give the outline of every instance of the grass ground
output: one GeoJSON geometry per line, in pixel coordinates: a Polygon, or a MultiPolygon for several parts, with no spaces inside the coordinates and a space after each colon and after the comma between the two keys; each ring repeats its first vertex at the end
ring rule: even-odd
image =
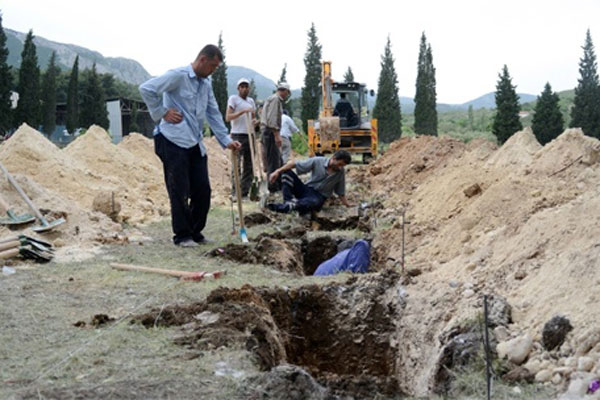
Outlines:
{"type": "MultiPolygon", "coordinates": [[[[294,287],[307,284],[347,280],[347,275],[328,278],[301,277],[276,271],[260,265],[239,264],[204,255],[211,248],[239,241],[239,236],[230,234],[232,229],[230,210],[226,207],[211,210],[206,235],[218,242],[192,249],[184,249],[173,246],[170,239],[170,227],[168,219],[142,228],[144,235],[153,239],[146,242],[107,246],[93,259],[81,262],[19,265],[15,274],[0,276],[0,399],[237,399],[244,377],[259,373],[252,354],[241,348],[218,348],[200,353],[175,344],[173,339],[181,332],[177,327],[148,329],[140,325],[131,323],[131,316],[175,304],[184,304],[203,301],[209,292],[221,285],[233,288],[248,284],[255,286],[283,286],[294,287]],[[228,274],[221,279],[201,282],[184,282],[168,277],[148,273],[116,271],[110,268],[111,261],[171,269],[212,271],[227,269],[228,274]],[[92,321],[99,313],[115,319],[106,325],[93,326],[92,321]]],[[[468,372],[459,378],[464,396],[457,394],[455,398],[481,398],[482,374],[468,372]]],[[[537,398],[525,387],[519,395],[512,388],[499,385],[494,389],[502,399],[537,398]]],[[[270,224],[247,229],[251,238],[263,231],[276,231],[277,226],[270,224]]]]}

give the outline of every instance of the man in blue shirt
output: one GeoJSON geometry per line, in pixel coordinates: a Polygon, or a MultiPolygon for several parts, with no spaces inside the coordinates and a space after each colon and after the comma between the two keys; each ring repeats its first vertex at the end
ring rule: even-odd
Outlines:
{"type": "Polygon", "coordinates": [[[233,150],[240,149],[240,143],[230,138],[217,104],[208,76],[212,74],[223,60],[223,55],[217,46],[207,45],[200,52],[192,64],[171,70],[161,76],[149,80],[138,87],[141,95],[148,107],[151,116],[158,124],[154,131],[155,152],[162,161],[166,185],[171,207],[172,227],[174,234],[173,240],[175,244],[184,247],[192,247],[208,241],[201,232],[205,227],[210,204],[211,191],[209,179],[206,148],[203,143],[203,130],[205,118],[221,146],[233,150]]]}

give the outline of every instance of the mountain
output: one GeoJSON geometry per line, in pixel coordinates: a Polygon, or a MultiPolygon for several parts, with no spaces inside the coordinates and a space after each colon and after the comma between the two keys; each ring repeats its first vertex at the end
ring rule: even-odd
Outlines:
{"type": "MultiPolygon", "coordinates": [[[[109,57],[105,57],[98,52],[87,49],[76,45],[59,43],[34,35],[34,43],[36,47],[39,65],[42,70],[46,69],[52,52],[56,51],[58,66],[64,70],[70,70],[74,62],[76,56],[79,55],[79,68],[82,70],[91,68],[95,61],[98,73],[112,73],[117,79],[134,84],[139,84],[152,77],[138,61],[120,57],[115,58],[109,57]]],[[[15,67],[19,67],[21,60],[21,54],[26,36],[27,34],[4,28],[4,31],[7,37],[7,47],[9,51],[8,60],[8,64],[15,67]]]]}
{"type": "Polygon", "coordinates": [[[229,66],[228,64],[227,69],[228,91],[229,95],[237,94],[237,81],[243,77],[250,80],[254,79],[258,99],[263,100],[273,94],[275,90],[276,83],[272,80],[253,70],[242,66],[229,66]]]}

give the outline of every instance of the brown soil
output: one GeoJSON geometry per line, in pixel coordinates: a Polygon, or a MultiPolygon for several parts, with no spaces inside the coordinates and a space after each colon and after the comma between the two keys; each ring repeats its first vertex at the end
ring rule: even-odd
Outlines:
{"type": "Polygon", "coordinates": [[[180,325],[184,334],[176,341],[182,345],[203,350],[224,346],[240,345],[255,354],[262,369],[267,371],[285,362],[302,366],[322,384],[339,394],[350,393],[357,398],[371,398],[375,393],[398,394],[398,383],[395,378],[397,341],[394,334],[401,319],[404,301],[396,296],[395,284],[400,280],[395,272],[351,279],[346,284],[314,285],[291,290],[253,287],[247,285],[239,289],[219,288],[212,292],[205,302],[183,307],[175,306],[145,314],[136,319],[146,326],[158,326],[180,325]]]}

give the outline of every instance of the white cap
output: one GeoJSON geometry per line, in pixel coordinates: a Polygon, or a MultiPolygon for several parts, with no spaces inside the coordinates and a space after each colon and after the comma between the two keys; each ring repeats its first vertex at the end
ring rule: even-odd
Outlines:
{"type": "Polygon", "coordinates": [[[250,81],[248,79],[244,78],[240,78],[237,83],[237,86],[235,87],[239,87],[240,84],[245,83],[249,85],[250,83],[250,81]]]}
{"type": "Polygon", "coordinates": [[[282,82],[278,84],[277,87],[278,90],[283,89],[290,91],[290,87],[288,83],[286,82],[282,82]]]}

